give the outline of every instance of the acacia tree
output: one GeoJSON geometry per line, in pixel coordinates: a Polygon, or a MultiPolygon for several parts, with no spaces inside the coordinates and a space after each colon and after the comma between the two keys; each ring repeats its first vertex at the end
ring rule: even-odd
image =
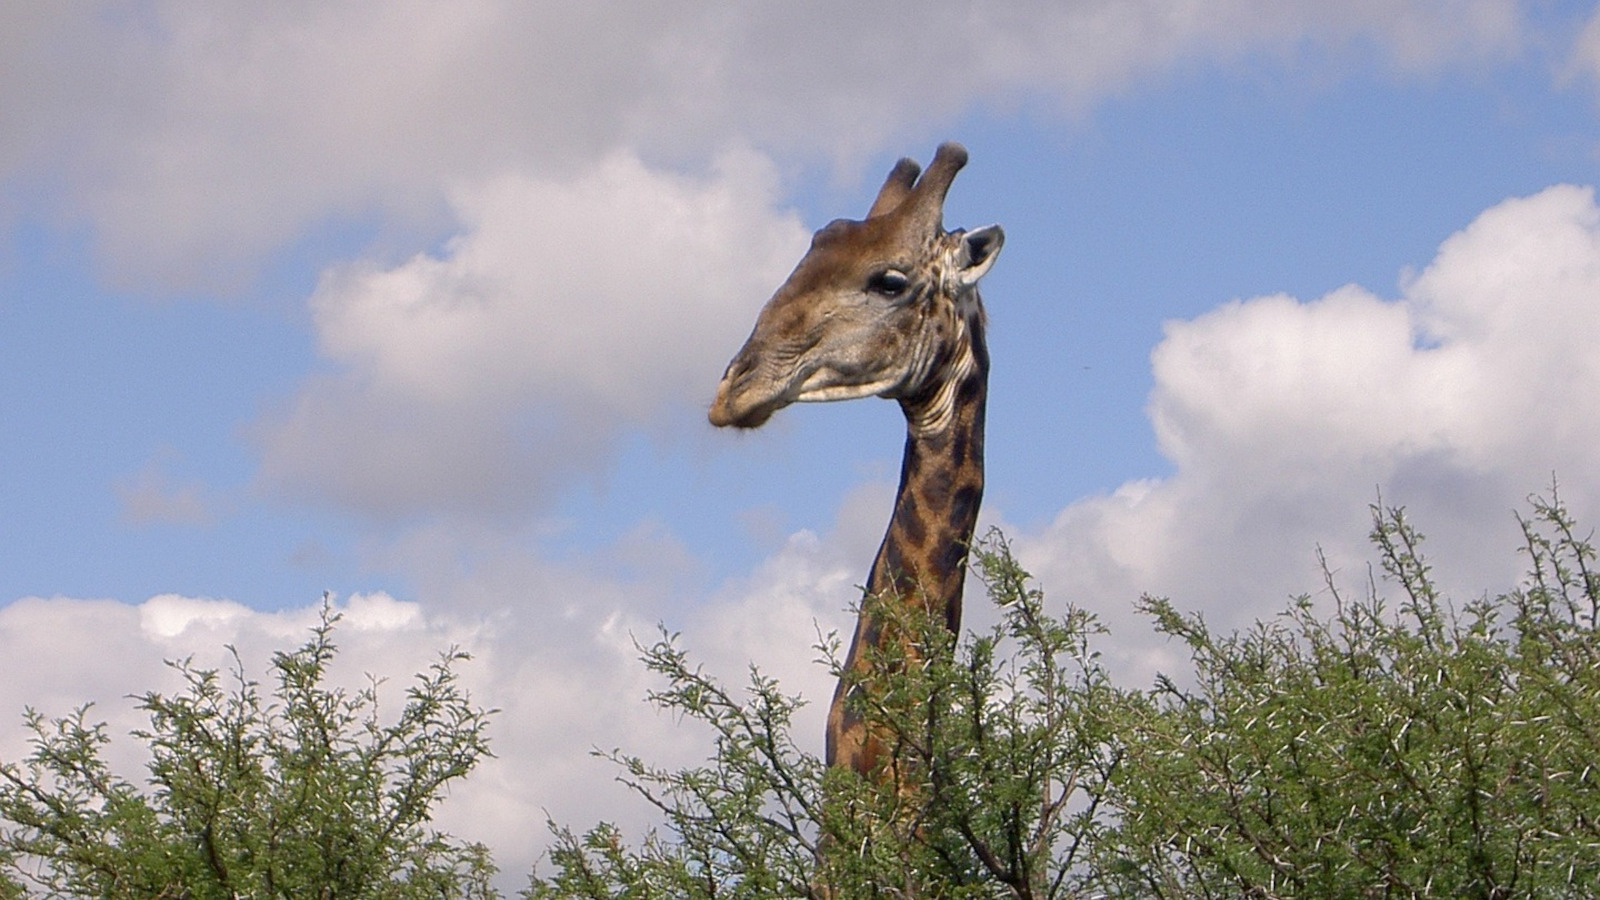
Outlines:
{"type": "Polygon", "coordinates": [[[1522,524],[1530,572],[1519,590],[1453,607],[1437,591],[1417,533],[1400,509],[1374,508],[1373,539],[1386,581],[1400,592],[1393,609],[1374,584],[1365,598],[1349,598],[1328,578],[1333,614],[1325,620],[1304,597],[1281,618],[1242,634],[1221,637],[1161,599],[1145,601],[1160,630],[1188,643],[1195,667],[1194,688],[1163,681],[1144,712],[1123,737],[1127,763],[1109,801],[1120,815],[1114,838],[1101,848],[1113,894],[1130,897],[1364,897],[1589,898],[1600,895],[1600,578],[1594,567],[1595,552],[1553,493],[1522,524]]]}
{"type": "Polygon", "coordinates": [[[337,617],[327,606],[305,645],[273,655],[271,693],[247,677],[238,656],[228,675],[184,661],[170,663],[182,676],[185,688],[173,697],[149,692],[138,697],[151,725],[135,733],[151,750],[145,787],[113,773],[101,755],[110,742],[104,723],[91,722],[87,706],[54,720],[30,709],[25,716],[34,749],[24,761],[0,763],[0,896],[127,898],[393,898],[475,898],[496,896],[488,882],[494,871],[486,849],[429,829],[430,813],[448,784],[466,776],[489,751],[484,733],[492,711],[476,707],[458,682],[455,667],[468,656],[453,649],[416,677],[395,720],[380,717],[377,681],[354,693],[326,684],[337,617]]]}
{"type": "MultiPolygon", "coordinates": [[[[1114,686],[1091,645],[1101,630],[1081,609],[1055,616],[997,534],[971,557],[1002,617],[992,631],[955,640],[940,618],[885,604],[895,632],[850,700],[887,744],[898,780],[827,769],[790,737],[798,700],[753,668],[747,689],[731,690],[693,664],[668,633],[643,650],[644,662],[665,680],[653,703],[711,727],[715,746],[705,765],[670,769],[618,750],[605,755],[661,817],[662,828],[632,843],[609,824],[579,832],[555,823],[547,871],[530,877],[528,900],[686,898],[1180,898],[1473,897],[1491,900],[1600,897],[1600,576],[1593,547],[1552,492],[1522,523],[1529,575],[1517,590],[1456,605],[1440,594],[1404,510],[1375,506],[1372,536],[1383,578],[1352,599],[1329,576],[1324,607],[1301,597],[1282,615],[1243,633],[1220,635],[1163,599],[1144,599],[1157,630],[1187,645],[1194,668],[1142,690],[1114,686]]],[[[269,693],[235,667],[225,674],[176,662],[186,687],[178,696],[142,695],[151,760],[144,786],[116,776],[101,757],[110,739],[84,708],[57,720],[28,711],[34,751],[22,762],[0,764],[0,897],[306,897],[351,898],[494,897],[487,850],[429,830],[427,817],[444,788],[483,758],[488,711],[473,706],[453,674],[463,654],[448,652],[411,686],[397,720],[378,716],[376,684],[351,695],[325,684],[336,618],[328,612],[303,647],[274,656],[269,693]]],[[[841,675],[836,641],[821,647],[841,675]]]]}
{"type": "Polygon", "coordinates": [[[1517,591],[1456,606],[1438,593],[1416,532],[1401,509],[1374,506],[1372,538],[1385,579],[1360,598],[1346,597],[1328,576],[1331,616],[1301,597],[1281,616],[1244,633],[1220,636],[1164,599],[1142,601],[1158,631],[1188,644],[1194,669],[1139,691],[1112,686],[1090,645],[1100,629],[1080,609],[1054,619],[1002,540],[993,537],[972,556],[1003,616],[997,629],[955,645],[937,620],[896,620],[908,642],[892,642],[853,702],[894,748],[893,763],[913,776],[909,792],[824,767],[792,742],[789,729],[798,702],[756,671],[746,692],[731,691],[693,666],[668,634],[644,652],[645,663],[667,679],[655,703],[713,727],[716,749],[706,766],[668,770],[623,753],[607,754],[662,817],[662,829],[631,845],[610,825],[580,834],[557,824],[549,875],[535,875],[526,894],[533,900],[561,898],[1179,898],[1475,897],[1489,899],[1600,897],[1600,581],[1594,549],[1553,494],[1522,521],[1530,574],[1517,591]]]}
{"type": "MultiPolygon", "coordinates": [[[[665,829],[630,847],[616,828],[603,824],[581,834],[553,823],[552,873],[534,876],[526,895],[534,900],[561,898],[699,898],[856,897],[1053,898],[1072,896],[1086,887],[1088,849],[1104,822],[1099,800],[1118,765],[1109,715],[1122,702],[1088,643],[1099,627],[1081,610],[1054,619],[1003,539],[995,532],[971,556],[1003,618],[990,632],[956,643],[940,616],[903,604],[865,600],[903,640],[887,641],[871,660],[872,679],[854,682],[850,701],[892,749],[883,763],[898,769],[900,778],[861,777],[849,769],[826,769],[815,756],[798,748],[789,731],[800,702],[754,668],[745,691],[731,690],[690,662],[669,633],[643,651],[644,663],[667,681],[650,699],[665,710],[709,724],[716,735],[714,754],[704,766],[668,770],[622,752],[603,754],[618,765],[622,778],[662,814],[665,829]]],[[[820,647],[835,675],[850,678],[831,639],[820,647]]]]}

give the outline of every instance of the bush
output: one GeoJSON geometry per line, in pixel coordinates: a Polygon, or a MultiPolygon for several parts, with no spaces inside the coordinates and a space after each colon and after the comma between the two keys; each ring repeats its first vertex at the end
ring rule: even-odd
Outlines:
{"type": "MultiPolygon", "coordinates": [[[[894,636],[850,699],[891,752],[873,778],[826,768],[790,735],[800,701],[752,666],[748,686],[734,691],[703,672],[664,630],[641,654],[665,685],[649,699],[662,708],[710,726],[715,745],[705,764],[677,770],[619,751],[602,754],[660,815],[661,828],[632,843],[606,823],[580,833],[555,822],[547,872],[530,875],[528,900],[771,898],[1120,898],[1583,898],[1600,896],[1600,582],[1594,549],[1553,493],[1521,521],[1530,570],[1518,590],[1457,605],[1438,594],[1417,533],[1401,509],[1374,506],[1372,537],[1383,579],[1351,598],[1329,576],[1322,607],[1302,596],[1281,615],[1242,633],[1219,635],[1163,598],[1141,601],[1157,631],[1186,645],[1194,670],[1139,690],[1114,686],[1091,645],[1102,633],[1092,616],[1073,607],[1054,617],[1001,536],[992,532],[971,556],[1001,619],[988,633],[955,639],[938,615],[869,597],[863,602],[894,636]]],[[[325,685],[336,618],[327,609],[306,645],[274,657],[270,697],[235,664],[227,676],[180,662],[184,692],[138,698],[150,717],[147,789],[112,774],[100,755],[110,739],[84,708],[57,720],[27,711],[34,751],[24,762],[0,765],[0,897],[162,897],[489,898],[493,868],[485,849],[427,829],[429,813],[448,783],[466,776],[486,753],[487,717],[455,682],[453,650],[416,679],[395,722],[379,720],[375,685],[352,695],[325,685]]],[[[835,639],[819,647],[836,675],[844,673],[835,639]]]]}
{"type": "MultiPolygon", "coordinates": [[[[581,834],[553,823],[552,873],[531,878],[529,898],[1066,898],[1591,897],[1600,895],[1600,582],[1594,550],[1553,495],[1522,522],[1530,574],[1518,591],[1456,607],[1438,595],[1416,533],[1401,509],[1374,506],[1372,537],[1385,578],[1401,595],[1393,608],[1374,583],[1362,599],[1345,597],[1328,575],[1329,616],[1302,596],[1281,616],[1244,633],[1220,636],[1164,599],[1142,600],[1158,631],[1187,644],[1195,671],[1140,691],[1114,687],[1090,645],[1101,629],[1080,609],[1052,618],[1002,538],[992,533],[972,558],[1003,618],[992,632],[955,642],[938,619],[867,598],[901,636],[872,662],[882,676],[858,691],[858,707],[894,750],[892,762],[907,788],[824,768],[792,740],[789,727],[800,702],[755,670],[744,693],[731,691],[693,666],[668,633],[644,651],[644,663],[667,680],[653,702],[714,729],[716,750],[705,766],[672,771],[614,751],[623,779],[660,812],[664,826],[632,847],[608,824],[581,834]]],[[[836,642],[823,648],[840,675],[836,642]]]]}
{"type": "MultiPolygon", "coordinates": [[[[1069,896],[1082,885],[1083,860],[1102,818],[1097,803],[1116,765],[1102,710],[1117,708],[1117,696],[1088,645],[1097,626],[1079,610],[1057,620],[1044,615],[1042,593],[1031,587],[1003,539],[993,534],[973,559],[1003,617],[993,631],[956,646],[941,616],[868,597],[869,610],[890,620],[889,628],[906,637],[872,658],[872,668],[886,676],[863,684],[852,700],[894,750],[892,762],[910,788],[899,792],[890,781],[824,768],[818,758],[797,748],[789,728],[800,702],[753,668],[747,691],[737,695],[691,664],[667,633],[644,651],[644,663],[668,682],[651,700],[664,709],[707,723],[716,733],[715,753],[705,766],[680,770],[654,768],[635,755],[610,753],[626,781],[662,814],[668,837],[652,833],[636,848],[626,847],[616,829],[604,824],[580,836],[554,823],[553,875],[533,878],[529,898],[716,898],[916,896],[1041,898],[1069,896]]],[[[836,675],[843,673],[835,641],[822,649],[836,675]]]]}
{"type": "Polygon", "coordinates": [[[452,650],[416,679],[395,722],[386,725],[377,714],[377,683],[352,695],[324,683],[336,650],[332,637],[337,617],[325,605],[320,622],[305,645],[272,658],[275,686],[267,698],[237,660],[228,677],[185,661],[172,663],[187,685],[179,695],[143,694],[138,703],[150,716],[150,730],[134,732],[151,751],[147,791],[111,772],[100,755],[109,742],[104,723],[90,723],[88,706],[57,720],[26,712],[34,752],[22,763],[0,764],[0,896],[23,897],[31,890],[51,897],[150,898],[471,898],[495,896],[488,882],[494,871],[483,845],[460,843],[425,826],[447,784],[466,776],[488,751],[484,733],[491,712],[472,706],[453,669],[466,655],[452,650]]]}
{"type": "Polygon", "coordinates": [[[1197,686],[1186,691],[1164,681],[1145,714],[1126,735],[1127,761],[1110,802],[1119,812],[1113,894],[1132,897],[1593,897],[1600,893],[1600,646],[1595,629],[1600,580],[1591,569],[1595,553],[1557,501],[1535,501],[1533,520],[1521,521],[1531,570],[1520,590],[1453,609],[1437,594],[1416,533],[1401,510],[1375,508],[1373,537],[1387,582],[1399,587],[1401,602],[1392,611],[1374,588],[1354,602],[1328,582],[1335,612],[1324,621],[1304,597],[1279,620],[1242,635],[1218,638],[1195,616],[1180,616],[1164,599],[1145,602],[1161,631],[1186,641],[1193,655],[1197,686]]]}

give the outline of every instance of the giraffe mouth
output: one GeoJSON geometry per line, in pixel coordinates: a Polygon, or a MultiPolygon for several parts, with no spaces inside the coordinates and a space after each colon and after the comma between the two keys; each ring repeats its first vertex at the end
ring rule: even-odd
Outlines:
{"type": "Polygon", "coordinates": [[[784,383],[776,384],[761,380],[753,370],[730,370],[719,385],[708,415],[711,424],[718,427],[755,428],[761,426],[782,408],[796,402],[828,402],[874,396],[891,396],[904,380],[898,375],[885,376],[881,373],[849,373],[826,367],[793,373],[784,383]]]}
{"type": "Polygon", "coordinates": [[[761,426],[778,410],[793,400],[782,391],[772,392],[763,397],[759,391],[754,390],[748,377],[734,377],[731,372],[729,377],[725,377],[719,385],[708,415],[709,422],[716,427],[733,427],[743,429],[752,429],[761,426]]]}
{"type": "Polygon", "coordinates": [[[793,400],[800,402],[828,402],[874,396],[886,396],[900,384],[899,377],[843,377],[838,373],[821,369],[806,380],[799,388],[793,400]]]}
{"type": "Polygon", "coordinates": [[[779,407],[775,404],[760,405],[737,411],[731,409],[726,405],[714,403],[708,415],[710,423],[717,427],[732,427],[742,429],[754,429],[764,424],[779,407]]]}

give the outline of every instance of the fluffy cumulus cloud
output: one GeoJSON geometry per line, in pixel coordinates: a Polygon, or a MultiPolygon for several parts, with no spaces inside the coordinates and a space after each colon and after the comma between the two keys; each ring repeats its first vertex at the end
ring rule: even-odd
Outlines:
{"type": "Polygon", "coordinates": [[[607,156],[574,181],[507,175],[464,189],[456,199],[465,230],[439,254],[423,254],[392,268],[349,266],[330,274],[310,300],[321,347],[342,371],[310,380],[287,411],[263,429],[264,477],[273,486],[384,517],[420,511],[518,512],[536,504],[549,483],[602,457],[619,427],[657,422],[665,409],[693,421],[686,412],[705,401],[705,378],[744,334],[749,303],[771,289],[804,248],[807,234],[793,214],[774,211],[775,176],[763,159],[751,153],[725,153],[715,174],[697,180],[650,169],[627,153],[607,156]]]}
{"type": "Polygon", "coordinates": [[[467,0],[446,5],[288,2],[280,4],[154,2],[111,11],[76,4],[12,5],[0,14],[0,180],[64,187],[53,211],[88,225],[111,275],[156,290],[210,288],[246,277],[270,254],[321,222],[381,220],[389,230],[426,232],[443,224],[452,185],[514,170],[582,179],[586,163],[618,147],[637,147],[678,159],[701,159],[733,139],[786,147],[798,156],[852,156],[981,104],[1041,96],[1078,109],[1178,63],[1291,53],[1302,47],[1373,49],[1360,62],[1420,70],[1514,53],[1525,39],[1518,5],[1510,0],[1408,3],[1233,0],[1175,4],[1162,0],[988,5],[848,2],[596,4],[467,0]]]}
{"type": "Polygon", "coordinates": [[[1141,628],[1126,613],[1140,593],[1164,594],[1231,627],[1274,612],[1290,596],[1322,589],[1314,549],[1320,546],[1348,590],[1364,589],[1367,515],[1359,497],[1407,506],[1429,537],[1439,571],[1462,596],[1510,586],[1522,566],[1513,511],[1557,476],[1564,498],[1591,518],[1600,507],[1600,481],[1592,467],[1592,449],[1600,439],[1600,402],[1587,387],[1600,378],[1600,212],[1591,189],[1564,185],[1505,201],[1444,242],[1434,260],[1390,301],[1353,285],[1308,302],[1275,295],[1228,303],[1192,321],[1172,322],[1152,358],[1156,382],[1149,409],[1161,447],[1176,473],[1073,504],[1047,529],[1022,541],[1028,559],[1057,593],[1090,604],[1133,635],[1141,628]]]}
{"type": "Polygon", "coordinates": [[[666,9],[475,1],[445,6],[409,2],[379,8],[357,3],[213,4],[153,3],[112,13],[86,6],[54,5],[44,11],[9,9],[5,39],[19,77],[3,81],[9,121],[4,159],[66,180],[71,214],[88,221],[115,276],[159,288],[223,287],[311,223],[381,214],[391,227],[434,222],[452,179],[484,176],[518,160],[555,168],[588,157],[617,142],[631,98],[638,95],[651,54],[639,51],[641,39],[665,24],[666,9]]]}

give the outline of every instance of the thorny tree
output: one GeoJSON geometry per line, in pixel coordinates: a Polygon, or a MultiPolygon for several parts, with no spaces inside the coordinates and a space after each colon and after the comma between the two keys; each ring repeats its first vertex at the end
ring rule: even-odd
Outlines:
{"type": "Polygon", "coordinates": [[[488,752],[485,731],[491,711],[472,705],[454,671],[466,654],[448,651],[406,690],[406,701],[393,722],[379,715],[378,682],[352,694],[326,684],[337,617],[325,603],[321,619],[306,644],[273,657],[274,686],[267,696],[237,660],[228,675],[175,661],[186,687],[174,697],[149,692],[138,698],[151,726],[135,734],[151,751],[147,790],[112,772],[102,755],[110,740],[104,725],[90,722],[88,706],[55,720],[29,709],[25,719],[34,749],[25,761],[0,764],[0,896],[124,898],[322,898],[343,900],[490,897],[493,868],[483,845],[463,843],[428,829],[430,814],[448,784],[466,776],[488,752]]]}

